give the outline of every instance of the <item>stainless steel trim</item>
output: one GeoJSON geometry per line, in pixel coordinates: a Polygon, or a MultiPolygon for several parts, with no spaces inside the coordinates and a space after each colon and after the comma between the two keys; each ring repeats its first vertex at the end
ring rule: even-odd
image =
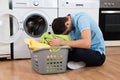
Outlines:
{"type": "Polygon", "coordinates": [[[112,13],[120,13],[120,11],[101,11],[101,13],[109,13],[107,14],[112,13]]]}

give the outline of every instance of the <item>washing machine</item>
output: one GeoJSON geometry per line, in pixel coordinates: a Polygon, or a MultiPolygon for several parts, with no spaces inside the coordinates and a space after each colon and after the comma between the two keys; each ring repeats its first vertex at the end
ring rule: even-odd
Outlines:
{"type": "Polygon", "coordinates": [[[99,10],[100,2],[99,1],[101,0],[59,0],[59,6],[58,15],[59,17],[68,15],[69,14],[80,12],[84,12],[91,16],[96,22],[98,25],[99,15],[99,10]]]}
{"type": "Polygon", "coordinates": [[[11,30],[10,36],[5,38],[4,40],[0,40],[0,42],[6,43],[7,44],[12,43],[11,47],[11,51],[13,55],[13,59],[19,59],[30,58],[30,52],[27,45],[24,43],[24,39],[27,38],[32,38],[38,40],[40,40],[41,35],[45,32],[48,31],[48,32],[52,32],[51,23],[53,20],[53,19],[57,17],[57,0],[49,0],[51,1],[45,0],[12,0],[11,5],[12,9],[8,11],[4,11],[1,15],[6,14],[10,16],[10,32],[11,30]]]}
{"type": "MultiPolygon", "coordinates": [[[[10,25],[9,20],[9,16],[1,16],[0,19],[0,39],[3,38],[5,37],[3,36],[9,36],[10,32],[10,30],[9,23],[10,25]]],[[[8,44],[0,43],[0,58],[5,58],[10,59],[11,57],[10,44],[8,44]]],[[[1,11],[5,10],[9,10],[9,1],[7,0],[0,0],[0,14],[1,12],[1,11]]]]}

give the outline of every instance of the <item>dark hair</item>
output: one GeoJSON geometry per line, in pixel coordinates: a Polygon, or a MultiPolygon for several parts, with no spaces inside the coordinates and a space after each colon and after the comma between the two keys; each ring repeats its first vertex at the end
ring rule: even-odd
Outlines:
{"type": "Polygon", "coordinates": [[[52,28],[54,33],[57,34],[61,34],[68,28],[65,26],[65,22],[68,20],[67,17],[57,17],[59,18],[55,18],[52,23],[52,28]]]}

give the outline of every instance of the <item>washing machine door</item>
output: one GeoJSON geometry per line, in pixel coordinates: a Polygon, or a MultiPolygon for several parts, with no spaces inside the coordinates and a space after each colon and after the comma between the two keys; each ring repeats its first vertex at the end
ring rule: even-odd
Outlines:
{"type": "Polygon", "coordinates": [[[24,21],[24,26],[23,24],[24,28],[24,29],[28,36],[29,35],[31,37],[35,38],[39,38],[43,33],[47,31],[48,25],[48,21],[44,18],[45,17],[37,13],[33,13],[31,14],[30,14],[26,17],[24,21]]]}
{"type": "Polygon", "coordinates": [[[17,17],[17,16],[12,10],[9,10],[5,11],[0,11],[0,43],[12,43],[17,40],[20,36],[22,32],[21,28],[22,30],[22,28],[19,24],[17,17]],[[14,34],[13,32],[13,28],[17,28],[18,29],[14,34]],[[13,27],[13,20],[14,18],[14,24],[17,26],[13,27]]]}

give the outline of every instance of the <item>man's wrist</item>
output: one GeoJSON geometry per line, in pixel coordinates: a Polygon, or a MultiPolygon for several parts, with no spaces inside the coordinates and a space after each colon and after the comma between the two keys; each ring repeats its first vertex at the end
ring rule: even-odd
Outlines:
{"type": "Polygon", "coordinates": [[[62,40],[60,44],[63,46],[69,46],[69,42],[67,41],[62,40]]]}
{"type": "Polygon", "coordinates": [[[65,45],[64,42],[65,44],[64,40],[61,40],[60,45],[63,46],[65,45]]]}

